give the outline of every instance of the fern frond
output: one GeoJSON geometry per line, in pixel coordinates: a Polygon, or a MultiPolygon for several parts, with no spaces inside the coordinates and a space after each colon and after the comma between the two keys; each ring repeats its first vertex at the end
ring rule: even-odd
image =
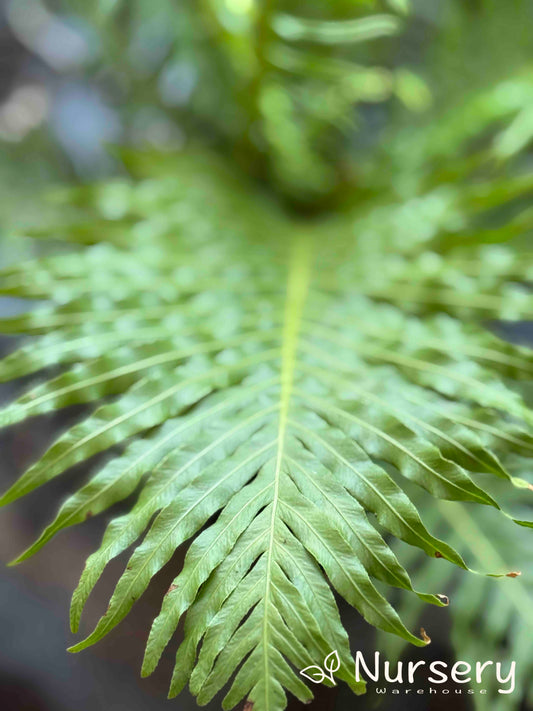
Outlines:
{"type": "MultiPolygon", "coordinates": [[[[532,488],[508,463],[509,451],[531,457],[533,413],[523,396],[533,368],[531,351],[502,341],[481,327],[486,318],[528,318],[533,312],[533,298],[523,286],[530,269],[514,247],[489,245],[468,243],[445,256],[434,251],[451,217],[468,221],[480,191],[448,189],[349,213],[313,225],[293,219],[201,155],[183,154],[176,162],[174,176],[82,190],[78,200],[96,212],[90,241],[86,231],[65,233],[81,250],[10,268],[4,274],[3,293],[50,303],[0,324],[3,332],[32,334],[36,339],[0,363],[0,378],[7,381],[60,363],[64,372],[30,390],[0,412],[3,426],[74,404],[97,403],[95,412],[66,432],[2,497],[3,505],[18,499],[97,453],[121,444],[124,448],[63,504],[56,518],[18,561],[32,555],[58,532],[103,511],[137,491],[139,496],[131,511],[110,521],[99,549],[88,560],[72,602],[71,623],[76,632],[85,603],[107,564],[131,545],[137,545],[94,632],[72,648],[76,652],[99,640],[119,623],[180,545],[192,539],[184,564],[167,593],[148,640],[142,673],[152,673],[184,614],[184,638],[179,646],[171,693],[176,695],[188,681],[201,704],[229,685],[224,706],[229,709],[245,696],[263,711],[284,708],[286,690],[305,702],[311,695],[297,672],[337,649],[342,663],[338,674],[359,694],[365,686],[354,679],[350,649],[331,590],[337,591],[373,625],[419,646],[428,642],[409,631],[373,581],[414,592],[424,603],[447,604],[434,590],[415,590],[408,574],[368,514],[373,514],[381,529],[434,557],[467,568],[456,548],[430,534],[401,483],[404,476],[440,500],[471,502],[501,510],[477,474],[490,474],[523,489],[532,488]]],[[[504,203],[517,192],[491,187],[495,202],[504,203]]],[[[531,189],[528,181],[516,188],[520,194],[531,189]]]]}

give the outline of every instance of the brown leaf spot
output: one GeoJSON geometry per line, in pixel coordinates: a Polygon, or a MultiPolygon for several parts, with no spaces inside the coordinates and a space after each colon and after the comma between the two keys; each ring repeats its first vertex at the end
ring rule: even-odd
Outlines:
{"type": "Polygon", "coordinates": [[[507,577],[514,578],[521,576],[521,571],[514,571],[507,574],[506,575],[507,577]]]}
{"type": "Polygon", "coordinates": [[[424,627],[420,628],[420,632],[422,640],[427,644],[431,643],[431,639],[427,634],[424,628],[422,628],[424,627]]]}
{"type": "Polygon", "coordinates": [[[253,711],[254,703],[253,701],[247,700],[244,706],[243,711],[253,711]]]}
{"type": "Polygon", "coordinates": [[[93,512],[90,510],[89,510],[86,512],[85,519],[86,520],[90,519],[93,515],[93,512]]]}
{"type": "Polygon", "coordinates": [[[529,484],[528,487],[529,489],[533,491],[533,484],[529,484]]]}
{"type": "Polygon", "coordinates": [[[435,558],[441,559],[442,557],[443,559],[443,555],[438,551],[436,551],[435,554],[435,558]]]}
{"type": "Polygon", "coordinates": [[[165,595],[165,596],[168,595],[178,588],[178,586],[174,584],[172,584],[167,591],[165,595]]]}
{"type": "Polygon", "coordinates": [[[448,606],[449,604],[449,597],[443,594],[437,594],[436,596],[444,605],[448,606]]]}

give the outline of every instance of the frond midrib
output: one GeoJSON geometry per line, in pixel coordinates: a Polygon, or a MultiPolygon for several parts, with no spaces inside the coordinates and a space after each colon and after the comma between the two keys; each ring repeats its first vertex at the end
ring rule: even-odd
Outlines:
{"type": "Polygon", "coordinates": [[[270,708],[268,695],[270,674],[269,669],[270,658],[269,651],[269,606],[272,581],[273,557],[275,541],[276,521],[280,490],[280,480],[283,466],[286,435],[297,360],[297,350],[304,309],[311,279],[312,247],[310,240],[302,236],[294,241],[289,266],[281,358],[281,380],[279,421],[277,441],[277,452],[274,476],[274,487],[266,567],[265,590],[263,609],[262,645],[265,681],[264,688],[266,709],[270,708]]]}

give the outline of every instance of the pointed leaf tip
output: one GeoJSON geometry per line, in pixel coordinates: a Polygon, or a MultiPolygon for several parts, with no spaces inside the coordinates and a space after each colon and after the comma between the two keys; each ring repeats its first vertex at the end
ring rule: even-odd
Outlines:
{"type": "Polygon", "coordinates": [[[431,638],[427,635],[426,631],[422,626],[420,629],[421,639],[426,643],[424,644],[429,645],[431,642],[431,638]]]}

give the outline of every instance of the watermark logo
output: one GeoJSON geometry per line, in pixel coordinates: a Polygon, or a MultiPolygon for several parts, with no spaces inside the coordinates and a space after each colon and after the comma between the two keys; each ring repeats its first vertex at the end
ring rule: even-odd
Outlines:
{"type": "MultiPolygon", "coordinates": [[[[470,689],[465,693],[475,693],[486,694],[487,690],[483,688],[475,689],[488,681],[490,686],[497,685],[498,694],[511,694],[515,691],[516,661],[509,662],[509,670],[504,671],[502,663],[490,661],[470,663],[463,661],[457,661],[452,666],[443,661],[434,660],[429,663],[423,660],[405,663],[397,661],[394,672],[389,661],[382,662],[380,652],[375,652],[373,664],[367,663],[362,652],[358,651],[355,656],[354,676],[357,682],[363,681],[363,671],[366,679],[378,684],[388,683],[411,687],[419,682],[424,682],[437,686],[446,684],[450,680],[457,685],[468,684],[474,685],[474,689],[470,689]]],[[[300,675],[318,685],[326,680],[335,685],[334,675],[340,668],[341,664],[338,651],[334,650],[324,658],[322,665],[311,665],[300,671],[300,675]]],[[[376,689],[377,693],[387,693],[387,687],[376,689]]],[[[424,693],[424,689],[415,689],[415,693],[424,693]]],[[[441,693],[449,693],[449,689],[441,688],[441,693]]],[[[437,693],[431,687],[428,693],[437,693]]],[[[412,688],[406,689],[405,693],[412,692],[412,688]]],[[[392,693],[400,693],[396,688],[392,693]]],[[[460,687],[455,693],[461,693],[460,687]]]]}
{"type": "Polygon", "coordinates": [[[340,659],[337,650],[335,650],[326,656],[323,662],[323,667],[316,665],[311,665],[300,671],[300,674],[315,684],[321,683],[327,679],[335,685],[336,683],[333,674],[339,670],[340,666],[340,659]]]}

